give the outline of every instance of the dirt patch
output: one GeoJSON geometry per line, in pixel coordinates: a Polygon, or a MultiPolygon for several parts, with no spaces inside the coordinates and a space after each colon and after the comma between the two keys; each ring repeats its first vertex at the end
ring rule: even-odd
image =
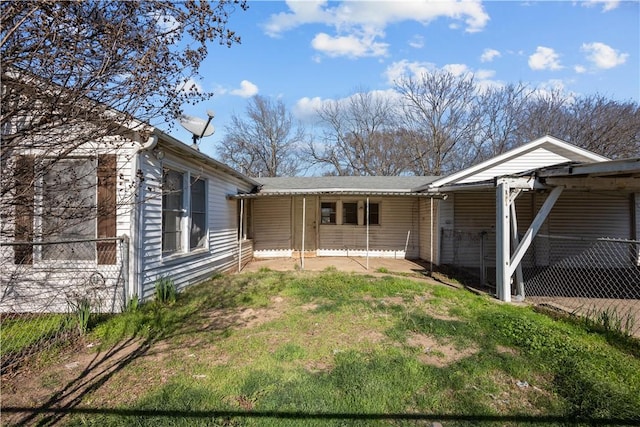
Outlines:
{"type": "MultiPolygon", "coordinates": [[[[3,378],[2,385],[2,408],[24,408],[35,407],[58,408],[72,408],[76,405],[89,393],[94,391],[132,361],[148,351],[148,346],[143,341],[136,339],[131,339],[102,352],[93,352],[91,343],[79,346],[77,351],[71,351],[60,358],[54,365],[48,366],[46,370],[22,372],[14,378],[7,380],[3,378]]],[[[3,411],[2,418],[3,424],[27,425],[36,423],[39,417],[29,413],[14,413],[3,411]]],[[[60,419],[62,415],[49,415],[44,424],[52,424],[60,419]]]]}
{"type": "Polygon", "coordinates": [[[423,334],[419,334],[413,333],[407,340],[407,345],[420,349],[421,353],[418,357],[421,362],[438,367],[445,367],[460,360],[478,353],[479,349],[474,346],[461,349],[456,348],[453,344],[447,341],[438,341],[434,338],[423,334]]]}
{"type": "Polygon", "coordinates": [[[205,314],[206,320],[199,331],[209,331],[216,330],[221,331],[230,328],[253,328],[269,322],[282,316],[289,306],[288,301],[281,297],[273,297],[270,301],[270,306],[262,308],[236,308],[211,310],[205,314]]]}
{"type": "Polygon", "coordinates": [[[494,371],[492,375],[493,382],[499,391],[488,394],[493,409],[500,413],[512,413],[518,410],[531,414],[539,414],[543,412],[539,409],[545,406],[535,403],[543,399],[551,401],[554,394],[544,389],[545,380],[541,378],[522,379],[514,378],[500,371],[494,371]]]}

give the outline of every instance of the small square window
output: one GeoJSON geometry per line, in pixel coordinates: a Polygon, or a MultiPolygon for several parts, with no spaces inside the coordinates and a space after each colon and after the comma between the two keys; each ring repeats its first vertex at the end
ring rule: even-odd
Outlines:
{"type": "Polygon", "coordinates": [[[321,202],[321,224],[336,224],[336,202],[321,202]]]}
{"type": "Polygon", "coordinates": [[[358,213],[358,202],[346,202],[342,204],[343,208],[343,224],[347,224],[358,225],[357,211],[358,213]]]}

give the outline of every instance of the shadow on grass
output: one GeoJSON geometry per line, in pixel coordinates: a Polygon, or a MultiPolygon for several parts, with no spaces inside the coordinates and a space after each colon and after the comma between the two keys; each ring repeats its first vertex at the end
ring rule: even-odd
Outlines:
{"type": "Polygon", "coordinates": [[[43,424],[49,424],[66,415],[97,415],[123,417],[162,418],[177,420],[182,419],[223,419],[227,420],[236,419],[315,420],[393,421],[451,421],[481,423],[559,424],[620,425],[640,425],[640,419],[592,418],[586,419],[564,416],[555,416],[487,415],[483,414],[473,415],[440,414],[400,413],[351,413],[264,411],[188,411],[100,408],[73,407],[57,408],[25,408],[9,407],[2,410],[7,413],[14,413],[31,412],[31,421],[38,415],[48,415],[43,424]]]}

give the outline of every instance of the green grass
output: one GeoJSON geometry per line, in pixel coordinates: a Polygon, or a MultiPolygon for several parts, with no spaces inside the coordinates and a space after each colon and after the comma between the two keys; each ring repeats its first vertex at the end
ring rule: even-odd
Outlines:
{"type": "Polygon", "coordinates": [[[418,417],[425,426],[436,420],[446,425],[476,425],[483,422],[498,425],[557,425],[611,421],[640,422],[640,361],[630,353],[611,346],[603,335],[591,332],[585,325],[550,318],[529,308],[501,304],[466,291],[403,278],[346,274],[331,270],[316,274],[300,272],[282,273],[264,270],[253,274],[222,276],[178,295],[175,303],[169,306],[155,303],[142,304],[137,310],[114,317],[93,329],[90,338],[106,347],[135,335],[151,343],[162,342],[161,351],[134,361],[85,399],[80,407],[109,408],[109,414],[73,415],[70,425],[319,425],[415,425],[418,417]]]}
{"type": "Polygon", "coordinates": [[[30,347],[42,342],[46,341],[72,327],[68,314],[47,314],[45,315],[21,316],[5,319],[3,317],[0,331],[1,341],[0,352],[3,358],[13,353],[18,353],[30,347]]]}

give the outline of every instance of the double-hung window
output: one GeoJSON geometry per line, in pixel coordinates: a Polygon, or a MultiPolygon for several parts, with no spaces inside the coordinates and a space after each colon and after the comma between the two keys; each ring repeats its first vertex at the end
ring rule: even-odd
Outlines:
{"type": "Polygon", "coordinates": [[[189,252],[206,246],[207,237],[206,188],[206,181],[189,173],[166,168],[163,172],[162,203],[162,254],[167,255],[189,252]]]}

